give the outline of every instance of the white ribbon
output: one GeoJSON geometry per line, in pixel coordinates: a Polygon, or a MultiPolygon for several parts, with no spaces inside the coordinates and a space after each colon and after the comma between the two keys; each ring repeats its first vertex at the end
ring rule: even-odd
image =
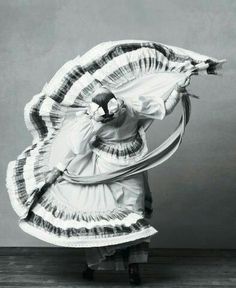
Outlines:
{"type": "Polygon", "coordinates": [[[88,107],[88,111],[87,109],[88,114],[94,117],[95,116],[101,116],[105,114],[105,112],[103,108],[97,104],[93,102],[91,102],[88,107]]]}
{"type": "Polygon", "coordinates": [[[108,103],[107,107],[108,107],[109,114],[115,113],[119,108],[119,106],[120,106],[118,101],[114,98],[112,98],[108,103]]]}

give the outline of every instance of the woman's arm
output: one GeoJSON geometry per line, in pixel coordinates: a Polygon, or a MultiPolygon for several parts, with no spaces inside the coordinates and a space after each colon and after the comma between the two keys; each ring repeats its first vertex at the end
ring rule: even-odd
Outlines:
{"type": "MultiPolygon", "coordinates": [[[[161,119],[161,120],[172,112],[179,102],[181,98],[182,92],[179,90],[175,89],[168,98],[164,101],[162,106],[165,107],[161,109],[162,113],[159,114],[159,119],[161,119]]],[[[154,120],[153,117],[153,115],[149,115],[150,118],[146,117],[139,120],[139,126],[143,126],[144,130],[146,131],[150,127],[154,120]]]]}
{"type": "Polygon", "coordinates": [[[181,92],[176,91],[178,90],[173,90],[173,92],[171,94],[164,103],[166,112],[166,116],[170,114],[172,112],[179,102],[181,98],[181,92]]]}
{"type": "Polygon", "coordinates": [[[80,155],[83,157],[88,154],[92,152],[90,145],[92,140],[99,132],[103,125],[101,122],[97,122],[86,114],[81,114],[75,121],[72,127],[68,128],[70,129],[65,137],[65,141],[66,149],[67,153],[60,157],[60,154],[58,157],[58,162],[54,168],[54,174],[60,175],[60,172],[63,173],[72,160],[80,155]]]}
{"type": "Polygon", "coordinates": [[[46,187],[48,187],[52,185],[63,173],[69,164],[74,158],[76,155],[75,150],[74,152],[72,147],[71,149],[71,145],[68,145],[70,141],[68,138],[65,140],[68,148],[67,150],[68,150],[67,154],[56,164],[46,177],[45,186],[46,187]]]}
{"type": "Polygon", "coordinates": [[[168,98],[164,101],[166,113],[166,115],[169,115],[174,109],[180,100],[182,95],[182,93],[186,91],[186,86],[189,85],[190,81],[189,77],[188,77],[176,85],[176,87],[168,98]]]}

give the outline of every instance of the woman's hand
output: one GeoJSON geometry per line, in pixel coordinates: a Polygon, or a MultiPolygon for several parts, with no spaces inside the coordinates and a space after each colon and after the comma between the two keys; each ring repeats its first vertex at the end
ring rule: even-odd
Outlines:
{"type": "Polygon", "coordinates": [[[185,75],[186,77],[178,82],[176,85],[175,89],[172,92],[170,96],[166,99],[165,103],[166,115],[169,115],[174,109],[180,100],[186,90],[186,87],[190,84],[190,80],[191,72],[187,72],[185,75]]]}
{"type": "Polygon", "coordinates": [[[186,88],[190,83],[191,72],[187,72],[186,74],[186,78],[185,78],[181,80],[176,84],[176,88],[175,89],[178,93],[182,93],[186,91],[186,88]]]}
{"type": "Polygon", "coordinates": [[[47,176],[46,178],[46,182],[45,184],[49,186],[50,186],[56,181],[58,177],[62,175],[63,173],[62,171],[56,168],[53,168],[47,176]]]}

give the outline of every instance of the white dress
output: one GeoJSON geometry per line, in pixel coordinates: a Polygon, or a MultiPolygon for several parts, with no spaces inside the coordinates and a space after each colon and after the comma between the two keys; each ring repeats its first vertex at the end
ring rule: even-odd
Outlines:
{"type": "MultiPolygon", "coordinates": [[[[77,57],[64,65],[44,88],[42,92],[34,97],[25,107],[25,120],[27,127],[33,136],[33,143],[20,154],[15,161],[9,163],[7,171],[7,187],[12,205],[20,219],[19,224],[24,231],[47,242],[64,247],[82,247],[87,249],[88,264],[98,269],[109,268],[121,258],[121,248],[129,247],[131,253],[129,261],[147,261],[147,256],[143,244],[148,242],[157,231],[144,217],[144,202],[149,190],[146,172],[135,174],[123,180],[93,185],[76,184],[66,180],[53,184],[39,200],[34,208],[30,209],[32,203],[43,185],[52,166],[56,166],[72,175],[90,176],[106,173],[111,175],[113,171],[138,161],[147,155],[147,147],[144,129],[145,121],[136,116],[143,113],[148,117],[155,119],[163,119],[165,115],[163,100],[169,97],[178,81],[185,77],[185,73],[195,73],[216,74],[223,62],[194,52],[150,41],[126,40],[100,44],[81,57],[77,57]],[[102,125],[94,122],[83,112],[101,84],[111,90],[117,97],[128,101],[140,113],[135,113],[129,108],[122,124],[114,126],[109,123],[102,125]],[[76,111],[82,108],[77,117],[70,117],[70,111],[76,111]],[[136,258],[137,252],[141,256],[136,258]]],[[[151,161],[143,171],[161,164],[175,152],[180,144],[185,126],[189,119],[184,117],[190,112],[183,114],[180,128],[173,133],[173,137],[162,145],[160,149],[145,158],[151,161]],[[161,153],[165,149],[165,154],[161,153]]],[[[186,101],[187,112],[191,104],[186,101]]],[[[117,264],[116,268],[123,268],[117,264]]]]}

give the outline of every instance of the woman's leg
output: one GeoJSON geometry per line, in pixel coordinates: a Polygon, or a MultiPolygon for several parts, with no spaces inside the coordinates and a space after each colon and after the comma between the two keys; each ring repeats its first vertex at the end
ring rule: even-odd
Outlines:
{"type": "Polygon", "coordinates": [[[136,245],[131,246],[127,249],[128,257],[128,264],[129,262],[128,268],[129,280],[130,284],[138,285],[141,284],[141,280],[139,268],[139,264],[142,263],[146,263],[148,260],[148,252],[149,244],[150,240],[149,239],[145,241],[136,245]]]}
{"type": "Polygon", "coordinates": [[[94,271],[96,271],[92,269],[86,265],[86,268],[82,271],[82,275],[83,279],[90,280],[90,281],[94,280],[94,271]]]}
{"type": "Polygon", "coordinates": [[[138,285],[141,284],[141,279],[139,271],[139,264],[137,263],[130,263],[128,269],[129,276],[129,280],[130,284],[138,285]]]}

